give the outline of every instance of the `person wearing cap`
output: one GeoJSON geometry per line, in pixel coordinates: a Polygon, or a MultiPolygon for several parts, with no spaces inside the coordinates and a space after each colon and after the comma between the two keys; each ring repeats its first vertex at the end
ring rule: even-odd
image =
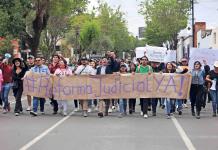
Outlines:
{"type": "MultiPolygon", "coordinates": [[[[149,74],[153,72],[153,70],[151,66],[147,64],[149,63],[149,61],[147,57],[145,56],[143,56],[140,60],[141,65],[137,66],[136,73],[147,74],[149,74]]],[[[151,99],[147,98],[140,98],[141,110],[141,114],[144,118],[148,118],[148,101],[151,99]]]]}
{"type": "Polygon", "coordinates": [[[216,116],[218,112],[218,61],[215,61],[214,66],[214,70],[211,70],[207,76],[206,75],[206,80],[212,83],[212,85],[210,89],[210,92],[212,100],[213,116],[213,117],[217,117],[216,116]]]}
{"type": "Polygon", "coordinates": [[[3,80],[2,90],[1,95],[3,103],[4,103],[3,108],[3,112],[4,114],[10,111],[10,103],[8,102],[8,98],[12,83],[12,64],[11,66],[9,59],[10,61],[10,59],[9,55],[5,55],[5,59],[0,63],[0,69],[2,70],[3,80]]]}
{"type": "MultiPolygon", "coordinates": [[[[182,58],[181,61],[180,65],[180,69],[182,69],[181,75],[182,74],[183,74],[191,71],[188,65],[190,65],[188,63],[188,59],[186,58],[182,58]]],[[[187,99],[182,99],[184,100],[176,100],[178,101],[179,109],[181,107],[182,109],[182,106],[179,105],[183,105],[179,103],[183,103],[184,107],[187,108],[188,108],[187,103],[187,99]]],[[[179,111],[180,115],[182,111],[179,111]]]]}
{"type": "MultiPolygon", "coordinates": [[[[29,55],[27,59],[27,60],[28,65],[27,63],[28,66],[29,71],[31,68],[35,66],[35,57],[33,55],[29,55]]],[[[32,97],[29,95],[27,95],[27,98],[28,106],[26,110],[27,111],[31,111],[31,105],[32,97]]]]}
{"type": "MultiPolygon", "coordinates": [[[[76,74],[74,75],[95,75],[96,72],[95,71],[89,64],[88,66],[88,61],[86,57],[82,57],[81,60],[81,65],[79,66],[78,67],[74,73],[76,74]]],[[[89,115],[87,114],[88,108],[88,100],[80,100],[80,103],[82,107],[83,112],[83,116],[86,117],[89,115]]]]}
{"type": "Polygon", "coordinates": [[[16,104],[15,102],[15,107],[14,111],[16,117],[17,116],[23,111],[21,100],[22,95],[23,91],[23,78],[26,72],[27,70],[28,72],[28,67],[26,63],[20,58],[14,58],[12,62],[13,62],[14,67],[13,68],[12,78],[13,82],[13,86],[12,86],[15,98],[16,104]]]}
{"type": "MultiPolygon", "coordinates": [[[[158,102],[158,101],[161,102],[161,98],[151,98],[152,113],[152,116],[156,116],[156,110],[158,102]]],[[[158,73],[162,71],[163,69],[162,67],[161,69],[160,62],[151,62],[151,66],[153,70],[153,72],[158,73]]]]}

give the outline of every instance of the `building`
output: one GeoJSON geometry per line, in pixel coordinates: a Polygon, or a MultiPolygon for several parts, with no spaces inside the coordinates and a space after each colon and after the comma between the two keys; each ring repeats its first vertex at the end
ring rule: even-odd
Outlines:
{"type": "Polygon", "coordinates": [[[177,61],[179,61],[183,58],[186,57],[184,58],[189,58],[190,50],[191,47],[197,47],[198,45],[198,32],[202,30],[206,30],[206,22],[196,22],[194,26],[195,29],[193,30],[195,31],[194,34],[195,35],[194,38],[194,46],[193,43],[193,37],[191,31],[190,33],[190,29],[185,29],[182,34],[180,33],[178,37],[177,52],[177,61]]]}
{"type": "Polygon", "coordinates": [[[218,26],[217,28],[211,29],[202,30],[198,31],[197,36],[197,48],[203,48],[218,49],[218,26]]]}
{"type": "Polygon", "coordinates": [[[145,27],[140,27],[138,28],[139,32],[139,37],[140,39],[144,38],[145,31],[145,27]]]}

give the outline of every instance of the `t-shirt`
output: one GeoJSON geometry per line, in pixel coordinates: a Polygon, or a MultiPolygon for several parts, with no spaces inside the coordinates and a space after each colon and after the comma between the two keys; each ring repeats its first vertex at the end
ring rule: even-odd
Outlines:
{"type": "Polygon", "coordinates": [[[209,73],[210,79],[212,80],[216,79],[216,89],[218,89],[218,73],[215,73],[214,70],[211,70],[209,73]]]}
{"type": "Polygon", "coordinates": [[[141,73],[145,74],[151,72],[153,72],[153,70],[151,66],[148,65],[146,66],[139,65],[141,66],[137,66],[136,73],[141,73]],[[139,67],[140,67],[140,68],[139,69],[139,67]]]}
{"type": "Polygon", "coordinates": [[[78,66],[78,67],[75,72],[75,74],[80,75],[96,75],[96,70],[90,66],[89,65],[83,66],[85,65],[82,65],[78,66]]]}

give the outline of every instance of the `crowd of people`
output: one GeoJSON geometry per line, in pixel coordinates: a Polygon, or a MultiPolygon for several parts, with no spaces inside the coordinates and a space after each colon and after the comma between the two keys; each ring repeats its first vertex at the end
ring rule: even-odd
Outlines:
{"type": "MultiPolygon", "coordinates": [[[[21,99],[23,95],[23,82],[26,72],[30,71],[45,74],[51,74],[62,77],[64,76],[97,75],[101,75],[117,73],[122,74],[131,74],[133,75],[138,73],[142,74],[161,73],[182,74],[189,73],[192,75],[192,79],[190,93],[190,99],[152,98],[140,98],[140,115],[145,118],[148,118],[148,112],[151,111],[152,116],[156,116],[157,112],[158,103],[161,108],[165,110],[166,116],[169,120],[173,114],[178,113],[178,115],[182,115],[183,108],[188,107],[186,102],[190,100],[191,106],[191,114],[198,119],[200,119],[201,108],[205,106],[207,102],[212,101],[212,116],[216,117],[218,110],[218,60],[214,64],[214,68],[210,68],[207,64],[206,60],[201,60],[194,62],[193,68],[188,68],[188,59],[183,58],[180,63],[172,62],[162,63],[152,62],[145,56],[142,57],[135,62],[116,58],[115,52],[111,51],[106,54],[106,56],[100,59],[88,59],[85,57],[81,57],[79,61],[72,61],[69,65],[67,62],[62,56],[57,54],[53,55],[49,64],[46,62],[45,58],[37,56],[35,57],[30,55],[25,62],[22,58],[11,58],[10,54],[5,54],[4,56],[0,56],[0,88],[1,92],[0,105],[0,109],[2,109],[3,114],[7,114],[11,108],[9,100],[9,95],[11,88],[13,91],[13,95],[15,98],[15,102],[14,112],[15,116],[21,115],[23,111],[23,108],[21,99]]],[[[107,116],[115,109],[119,111],[119,117],[123,117],[129,114],[136,113],[136,98],[126,99],[119,98],[121,99],[103,99],[81,100],[72,100],[71,109],[76,112],[81,110],[84,117],[87,117],[92,110],[99,112],[96,114],[101,118],[107,116]]],[[[29,111],[32,116],[38,116],[38,106],[40,110],[40,114],[44,114],[45,112],[44,106],[46,101],[50,102],[53,109],[53,114],[61,113],[65,117],[68,113],[68,101],[62,99],[58,100],[52,98],[48,99],[27,95],[27,106],[26,111],[29,111]]]]}

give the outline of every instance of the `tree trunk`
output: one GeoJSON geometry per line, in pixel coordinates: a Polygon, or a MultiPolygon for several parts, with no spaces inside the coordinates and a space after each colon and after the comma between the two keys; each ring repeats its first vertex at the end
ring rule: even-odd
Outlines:
{"type": "Polygon", "coordinates": [[[49,18],[49,6],[50,0],[37,0],[36,4],[35,5],[36,12],[36,16],[32,24],[33,29],[34,33],[34,35],[32,36],[28,35],[26,38],[26,42],[28,43],[31,50],[32,55],[36,56],[37,54],[38,47],[40,43],[40,39],[41,33],[46,26],[49,18]]]}

